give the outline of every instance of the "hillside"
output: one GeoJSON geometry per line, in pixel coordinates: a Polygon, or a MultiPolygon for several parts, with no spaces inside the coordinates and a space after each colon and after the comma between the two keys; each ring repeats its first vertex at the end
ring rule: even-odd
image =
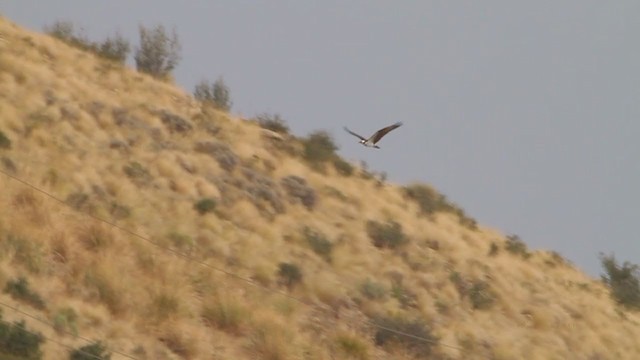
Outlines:
{"type": "Polygon", "coordinates": [[[474,223],[450,203],[438,198],[433,204],[414,201],[434,198],[435,191],[427,186],[412,186],[409,193],[399,184],[382,184],[359,169],[347,177],[328,163],[322,171],[303,160],[303,140],[286,134],[275,136],[255,123],[202,105],[183,90],[72,47],[43,34],[28,31],[0,17],[0,131],[5,137],[0,142],[0,302],[4,324],[25,320],[27,330],[46,336],[41,346],[44,359],[69,359],[69,351],[100,340],[115,359],[515,359],[636,359],[640,353],[640,316],[615,305],[603,283],[588,276],[551,251],[528,251],[522,241],[474,223]]]}

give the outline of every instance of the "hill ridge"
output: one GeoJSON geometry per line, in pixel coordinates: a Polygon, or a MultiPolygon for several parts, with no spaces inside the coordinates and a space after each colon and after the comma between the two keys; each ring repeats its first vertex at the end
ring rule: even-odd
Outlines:
{"type": "MultiPolygon", "coordinates": [[[[0,287],[22,277],[44,302],[41,309],[5,289],[0,300],[58,324],[59,331],[26,319],[28,327],[50,338],[77,347],[85,344],[64,333],[64,329],[106,342],[110,350],[148,359],[199,358],[352,358],[356,359],[411,358],[475,359],[632,358],[640,352],[638,315],[618,309],[602,283],[592,279],[552,252],[528,250],[522,241],[479,225],[427,185],[381,184],[360,168],[347,177],[327,164],[318,168],[304,159],[304,140],[285,134],[286,142],[268,136],[258,124],[207,107],[178,88],[69,46],[53,38],[23,29],[2,18],[0,24],[0,129],[11,143],[1,150],[0,241],[0,287]],[[279,294],[264,294],[159,250],[105,225],[86,220],[86,215],[107,219],[164,246],[277,291],[331,311],[301,306],[279,294]],[[5,175],[28,181],[64,202],[57,205],[5,175]],[[434,341],[425,344],[396,336],[384,327],[434,341]],[[420,207],[424,195],[437,210],[420,207]]],[[[45,359],[67,358],[67,352],[46,341],[42,346],[45,359]]],[[[24,317],[5,308],[2,318],[14,321],[24,317]]]]}

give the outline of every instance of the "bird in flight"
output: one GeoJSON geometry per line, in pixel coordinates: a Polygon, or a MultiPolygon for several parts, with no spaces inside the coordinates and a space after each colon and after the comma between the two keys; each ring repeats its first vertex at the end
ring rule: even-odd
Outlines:
{"type": "Polygon", "coordinates": [[[381,129],[377,131],[372,135],[368,139],[358,134],[353,132],[346,127],[344,127],[345,131],[346,131],[352,135],[357,137],[360,139],[359,143],[367,147],[372,147],[380,150],[380,147],[376,145],[386,134],[402,125],[402,122],[398,122],[394,124],[381,129]]]}

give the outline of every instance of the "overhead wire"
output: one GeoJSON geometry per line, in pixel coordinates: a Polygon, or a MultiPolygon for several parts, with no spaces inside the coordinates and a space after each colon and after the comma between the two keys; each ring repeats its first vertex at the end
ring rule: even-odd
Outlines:
{"type": "MultiPolygon", "coordinates": [[[[112,221],[93,214],[88,212],[82,211],[73,207],[58,197],[36,186],[31,183],[5,171],[0,168],[0,173],[28,187],[81,214],[89,217],[96,221],[103,223],[121,231],[131,236],[142,240],[162,250],[204,267],[241,281],[267,292],[274,293],[312,308],[320,309],[332,312],[336,315],[339,315],[337,310],[324,305],[319,305],[295,296],[289,293],[279,289],[274,289],[263,285],[251,279],[232,272],[220,267],[212,265],[187,254],[162,244],[138,233],[121,226],[112,221]]],[[[462,351],[461,347],[456,346],[440,342],[440,341],[416,335],[382,325],[370,320],[356,319],[364,324],[402,336],[427,343],[462,351]]]]}

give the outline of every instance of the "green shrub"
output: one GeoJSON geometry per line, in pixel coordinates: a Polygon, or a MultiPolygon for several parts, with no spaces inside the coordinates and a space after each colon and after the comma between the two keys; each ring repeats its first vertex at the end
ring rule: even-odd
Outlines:
{"type": "Polygon", "coordinates": [[[303,153],[303,157],[311,166],[313,168],[317,170],[324,170],[324,163],[335,158],[335,151],[338,149],[330,135],[324,131],[315,131],[302,140],[304,148],[303,153]]]}
{"type": "Polygon", "coordinates": [[[118,33],[116,33],[113,37],[109,37],[103,42],[96,45],[96,52],[100,57],[120,63],[125,63],[126,60],[131,50],[130,42],[118,33]]]}
{"type": "Polygon", "coordinates": [[[297,265],[290,263],[280,263],[279,268],[278,275],[280,279],[280,283],[290,288],[301,282],[303,277],[302,273],[300,269],[297,265]]]}
{"type": "Polygon", "coordinates": [[[374,281],[370,279],[366,279],[360,286],[360,292],[367,298],[371,300],[381,300],[385,298],[387,293],[387,290],[383,284],[374,281]]]}
{"type": "Polygon", "coordinates": [[[519,255],[523,257],[524,259],[528,259],[531,255],[528,251],[527,246],[517,235],[509,235],[506,242],[505,246],[506,250],[513,254],[519,255]]]}
{"type": "Polygon", "coordinates": [[[243,307],[235,302],[223,300],[220,300],[213,304],[208,304],[204,306],[201,315],[208,325],[213,326],[228,333],[236,335],[240,335],[249,319],[249,312],[243,307]]]}
{"type": "Polygon", "coordinates": [[[10,360],[38,360],[42,358],[42,353],[39,346],[45,341],[41,334],[30,331],[26,329],[24,321],[15,322],[11,324],[0,319],[0,358],[10,360]]]}
{"type": "Polygon", "coordinates": [[[200,215],[205,215],[203,214],[214,212],[216,207],[216,202],[214,199],[210,198],[203,198],[195,203],[194,208],[200,215]]]}
{"type": "Polygon", "coordinates": [[[58,310],[55,314],[53,318],[53,327],[59,334],[67,332],[76,336],[78,332],[77,327],[77,322],[78,316],[74,309],[66,307],[58,310]]]}
{"type": "Polygon", "coordinates": [[[404,187],[404,195],[417,202],[422,214],[429,215],[439,212],[447,212],[457,215],[460,223],[464,226],[470,229],[477,229],[477,224],[475,220],[467,216],[461,208],[447,200],[445,196],[437,192],[429,186],[421,184],[415,184],[404,187]]]}
{"type": "Polygon", "coordinates": [[[140,43],[135,52],[134,57],[137,70],[148,74],[157,78],[164,78],[168,76],[177,65],[180,59],[180,44],[175,29],[170,36],[162,24],[152,28],[147,28],[141,25],[139,29],[140,43]]]}
{"type": "Polygon", "coordinates": [[[45,304],[43,299],[36,293],[30,289],[29,284],[26,278],[22,277],[18,277],[17,279],[13,279],[8,281],[4,289],[4,292],[10,294],[12,298],[25,302],[36,308],[41,309],[45,309],[45,304]]]}
{"type": "Polygon", "coordinates": [[[395,249],[408,242],[407,236],[403,233],[401,225],[394,221],[389,221],[386,223],[381,223],[373,220],[369,220],[366,225],[366,231],[375,246],[379,248],[384,248],[395,249]]]}
{"type": "Polygon", "coordinates": [[[350,163],[337,156],[333,159],[333,164],[335,168],[340,175],[347,176],[347,177],[353,175],[355,169],[353,165],[350,163]]]}
{"type": "Polygon", "coordinates": [[[220,110],[225,111],[230,111],[232,104],[230,97],[230,91],[228,87],[225,83],[222,77],[219,77],[213,84],[207,80],[203,80],[197,84],[194,90],[194,97],[198,100],[211,105],[220,110]]]}
{"type": "Polygon", "coordinates": [[[427,358],[433,354],[433,348],[437,345],[439,340],[432,332],[432,331],[421,318],[409,319],[398,316],[379,316],[373,320],[378,327],[376,331],[374,339],[376,345],[388,348],[393,348],[398,346],[409,351],[415,355],[423,358],[427,358]]]}
{"type": "Polygon", "coordinates": [[[308,244],[314,252],[320,256],[329,263],[331,260],[331,255],[333,248],[333,244],[327,239],[325,235],[316,230],[312,229],[308,227],[304,227],[303,234],[308,244]]]}
{"type": "Polygon", "coordinates": [[[4,132],[0,130],[0,149],[7,149],[11,148],[11,140],[6,136],[4,132]]]}
{"type": "Polygon", "coordinates": [[[494,256],[498,255],[500,249],[497,243],[493,242],[492,242],[490,246],[490,248],[488,254],[490,256],[494,256]]]}
{"type": "Polygon", "coordinates": [[[72,351],[69,358],[71,360],[93,360],[97,359],[106,360],[111,360],[111,354],[107,351],[107,347],[99,341],[92,344],[83,346],[79,348],[72,351]]]}
{"type": "Polygon", "coordinates": [[[75,26],[70,21],[58,21],[53,24],[44,28],[46,33],[61,40],[70,45],[85,51],[89,51],[103,58],[121,63],[124,63],[131,49],[129,41],[117,32],[113,37],[106,38],[102,43],[90,41],[84,34],[82,30],[76,30],[75,26]]]}
{"type": "Polygon", "coordinates": [[[369,359],[369,355],[368,348],[366,341],[355,335],[347,334],[340,334],[335,339],[337,346],[341,353],[345,354],[348,359],[366,360],[369,359]]]}
{"type": "Polygon", "coordinates": [[[603,267],[606,273],[601,276],[603,281],[609,288],[611,296],[616,302],[628,308],[636,309],[640,309],[640,269],[638,265],[625,262],[620,266],[613,255],[607,256],[600,253],[600,259],[603,267]]]}
{"type": "Polygon", "coordinates": [[[474,309],[487,309],[491,307],[495,301],[495,294],[487,282],[481,280],[477,280],[472,282],[471,286],[468,291],[469,298],[474,309]]]}
{"type": "Polygon", "coordinates": [[[217,161],[221,168],[229,172],[233,171],[239,162],[239,158],[227,144],[221,142],[207,141],[203,141],[196,143],[194,151],[207,154],[212,157],[217,161]]]}
{"type": "Polygon", "coordinates": [[[84,35],[82,30],[76,30],[75,25],[69,21],[55,21],[52,25],[44,27],[44,32],[72,46],[85,50],[93,50],[94,46],[90,40],[84,35]]]}
{"type": "Polygon", "coordinates": [[[295,200],[299,200],[308,210],[313,210],[317,200],[317,196],[315,190],[308,185],[305,179],[295,175],[289,175],[281,179],[281,185],[285,190],[291,199],[295,200]]]}
{"type": "Polygon", "coordinates": [[[279,133],[284,134],[288,134],[290,130],[285,120],[281,118],[279,114],[272,114],[264,113],[257,116],[256,119],[260,127],[279,133]]]}
{"type": "Polygon", "coordinates": [[[124,172],[135,184],[139,186],[148,185],[153,179],[151,175],[147,169],[138,162],[131,162],[122,168],[124,172]]]}

